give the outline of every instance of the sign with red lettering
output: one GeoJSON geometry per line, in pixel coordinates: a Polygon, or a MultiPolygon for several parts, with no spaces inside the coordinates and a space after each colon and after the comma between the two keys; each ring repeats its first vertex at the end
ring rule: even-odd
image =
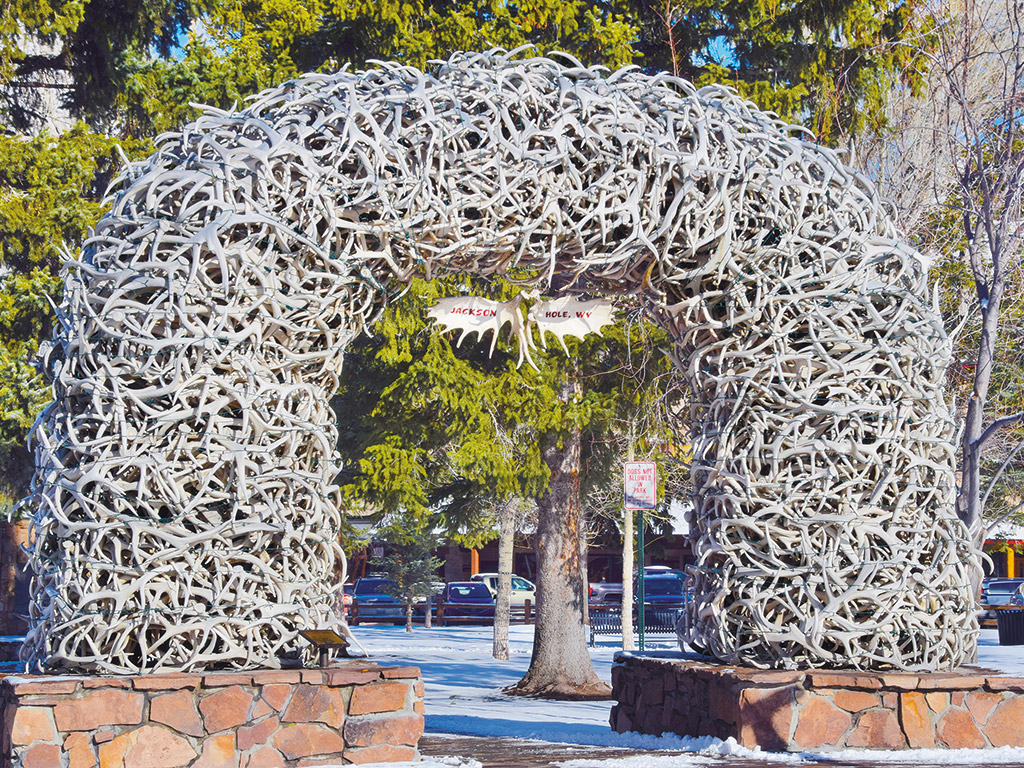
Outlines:
{"type": "Polygon", "coordinates": [[[546,349],[546,334],[550,332],[555,335],[565,351],[569,354],[564,341],[564,336],[573,336],[581,339],[589,333],[595,333],[600,336],[600,328],[613,323],[613,305],[609,300],[601,299],[582,301],[573,297],[564,297],[556,299],[535,301],[528,314],[528,320],[536,325],[540,335],[541,346],[546,349]]]}
{"type": "Polygon", "coordinates": [[[625,509],[632,510],[642,509],[647,510],[656,508],[657,499],[657,465],[653,462],[624,462],[624,502],[625,509]]]}
{"type": "Polygon", "coordinates": [[[476,333],[482,339],[485,333],[494,332],[490,349],[493,354],[499,331],[506,323],[510,323],[513,335],[520,339],[520,346],[522,355],[522,315],[518,307],[520,301],[519,297],[509,302],[500,302],[473,296],[440,298],[428,312],[428,316],[433,318],[447,330],[457,329],[463,331],[455,346],[459,346],[469,333],[476,333]]]}

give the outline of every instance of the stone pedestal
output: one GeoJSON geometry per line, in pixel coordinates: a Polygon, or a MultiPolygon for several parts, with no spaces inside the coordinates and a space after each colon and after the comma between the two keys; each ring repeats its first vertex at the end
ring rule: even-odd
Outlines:
{"type": "Polygon", "coordinates": [[[0,681],[2,704],[2,765],[23,768],[276,768],[418,759],[417,742],[423,730],[423,685],[416,667],[384,667],[370,663],[346,663],[320,669],[99,677],[45,676],[9,676],[0,681]]]}
{"type": "Polygon", "coordinates": [[[782,751],[829,751],[850,748],[884,749],[925,748],[979,748],[1024,745],[1024,679],[1009,677],[978,669],[964,668],[954,673],[872,673],[852,671],[768,671],[696,661],[681,654],[638,655],[618,653],[612,671],[613,695],[617,703],[611,711],[611,725],[616,731],[735,738],[742,746],[782,751]]]}

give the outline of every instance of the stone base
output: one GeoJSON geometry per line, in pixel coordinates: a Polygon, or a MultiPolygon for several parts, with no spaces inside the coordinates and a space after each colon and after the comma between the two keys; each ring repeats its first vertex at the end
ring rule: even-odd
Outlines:
{"type": "Polygon", "coordinates": [[[364,662],[336,664],[326,669],[91,677],[67,676],[9,676],[0,681],[3,708],[0,752],[4,768],[226,768],[285,768],[418,759],[417,743],[423,730],[423,685],[416,667],[386,667],[364,662]]]}
{"type": "Polygon", "coordinates": [[[769,671],[707,663],[679,653],[641,656],[619,652],[612,670],[613,696],[617,703],[611,711],[611,726],[618,732],[634,731],[659,735],[665,731],[687,736],[733,737],[745,747],[782,751],[830,751],[848,748],[886,749],[925,748],[981,748],[1024,745],[1024,680],[968,667],[952,673],[871,673],[855,671],[769,671]]]}

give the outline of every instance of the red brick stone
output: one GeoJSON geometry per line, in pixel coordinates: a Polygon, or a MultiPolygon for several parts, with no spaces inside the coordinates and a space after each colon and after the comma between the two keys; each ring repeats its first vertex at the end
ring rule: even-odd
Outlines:
{"type": "Polygon", "coordinates": [[[416,700],[413,705],[413,711],[421,715],[425,713],[424,701],[420,700],[416,700]]]}
{"type": "Polygon", "coordinates": [[[116,737],[111,741],[100,746],[99,751],[100,768],[180,768],[192,762],[198,755],[184,738],[163,727],[147,725],[116,737]]]}
{"type": "Polygon", "coordinates": [[[835,671],[837,672],[812,672],[807,675],[811,687],[820,688],[833,688],[878,690],[882,687],[881,680],[876,676],[865,675],[861,673],[835,671]]]}
{"type": "Polygon", "coordinates": [[[906,741],[898,722],[894,708],[887,710],[870,710],[861,714],[853,730],[847,739],[846,747],[863,747],[875,749],[901,749],[906,747],[906,741]]]}
{"type": "Polygon", "coordinates": [[[300,723],[286,726],[279,730],[273,739],[274,746],[289,760],[318,755],[325,755],[339,753],[346,747],[342,738],[337,732],[316,724],[300,723]]]}
{"type": "Polygon", "coordinates": [[[250,721],[255,721],[276,711],[262,698],[256,700],[250,715],[250,721]]]}
{"type": "Polygon", "coordinates": [[[17,706],[29,706],[52,707],[68,700],[69,696],[51,696],[31,695],[17,699],[17,706]]]}
{"type": "Polygon", "coordinates": [[[983,748],[987,746],[987,742],[968,711],[957,708],[948,709],[939,721],[936,727],[936,737],[950,749],[971,748],[983,748]]]}
{"type": "Polygon", "coordinates": [[[421,697],[424,695],[425,691],[424,684],[422,680],[417,680],[414,684],[413,689],[414,695],[421,697]]]}
{"type": "Polygon", "coordinates": [[[61,750],[60,746],[51,744],[37,744],[26,749],[22,754],[20,765],[24,768],[62,768],[61,754],[61,750]]]}
{"type": "Polygon", "coordinates": [[[238,749],[242,751],[247,750],[256,745],[261,745],[269,743],[271,736],[279,729],[280,722],[277,717],[272,717],[264,720],[252,726],[244,727],[240,727],[237,732],[238,736],[238,749]]]}
{"type": "Polygon", "coordinates": [[[113,729],[105,728],[96,731],[93,738],[96,744],[102,744],[110,741],[115,737],[115,733],[113,729]]]}
{"type": "Polygon", "coordinates": [[[930,710],[935,713],[941,713],[944,709],[950,705],[950,694],[947,692],[930,692],[925,694],[925,699],[930,710]]]}
{"type": "Polygon", "coordinates": [[[1024,692],[1024,678],[993,677],[985,679],[985,684],[988,689],[992,691],[1024,692]]]}
{"type": "Polygon", "coordinates": [[[271,684],[293,684],[301,682],[301,674],[299,670],[265,670],[263,671],[257,671],[252,674],[254,684],[258,686],[263,686],[271,684]]]}
{"type": "Polygon", "coordinates": [[[948,690],[952,688],[963,690],[973,690],[983,687],[986,681],[984,677],[975,675],[970,676],[956,673],[944,674],[933,673],[926,675],[921,675],[918,690],[948,690]]]}
{"type": "Polygon", "coordinates": [[[753,682],[760,686],[774,686],[801,683],[805,677],[805,673],[800,671],[747,669],[733,669],[731,677],[738,681],[753,682]]]}
{"type": "Polygon", "coordinates": [[[788,746],[793,717],[793,687],[787,686],[774,688],[748,688],[741,691],[739,699],[739,733],[737,739],[741,745],[752,748],[759,745],[764,749],[773,750],[785,750],[788,746]]]}
{"type": "Polygon", "coordinates": [[[878,695],[859,690],[837,690],[833,697],[833,701],[836,706],[849,712],[858,712],[864,709],[880,705],[881,701],[878,695]]]}
{"type": "Polygon", "coordinates": [[[285,763],[283,758],[277,750],[268,746],[260,749],[254,752],[243,765],[243,768],[285,768],[285,763]]]}
{"type": "MultiPolygon", "coordinates": [[[[708,717],[713,720],[719,720],[729,725],[737,725],[740,719],[738,694],[734,692],[726,686],[718,684],[718,681],[711,681],[708,692],[708,717]]],[[[634,730],[632,726],[628,730],[634,730]]]]}
{"type": "Polygon", "coordinates": [[[131,688],[132,684],[131,678],[96,677],[82,679],[83,688],[87,689],[106,688],[104,687],[127,689],[131,688]]]}
{"type": "Polygon", "coordinates": [[[320,685],[324,684],[326,678],[323,670],[315,669],[317,670],[301,670],[301,682],[307,684],[320,685]]]}
{"type": "Polygon", "coordinates": [[[1003,746],[1024,746],[1024,697],[1016,697],[1006,699],[1000,703],[990,715],[984,726],[984,732],[992,746],[998,747],[1003,746]]]}
{"type": "Polygon", "coordinates": [[[133,725],[141,723],[145,697],[142,693],[113,689],[98,689],[78,699],[68,700],[56,705],[54,709],[56,724],[59,731],[87,731],[108,725],[133,725]]]}
{"type": "Polygon", "coordinates": [[[345,724],[344,735],[346,745],[353,747],[362,747],[383,744],[415,746],[423,732],[425,719],[420,715],[372,719],[350,720],[345,724]]]}
{"type": "Polygon", "coordinates": [[[76,732],[69,735],[64,741],[63,749],[68,755],[68,768],[91,768],[97,764],[97,759],[88,735],[82,732],[76,732]]]}
{"type": "Polygon", "coordinates": [[[11,684],[12,693],[17,697],[35,694],[57,695],[74,693],[80,681],[76,679],[56,679],[51,681],[35,678],[24,678],[27,682],[15,683],[11,684]]]}
{"type": "Polygon", "coordinates": [[[951,694],[951,706],[963,706],[966,698],[966,692],[962,691],[953,691],[951,694]]]}
{"type": "Polygon", "coordinates": [[[381,667],[381,673],[385,679],[412,678],[419,678],[421,674],[420,668],[413,666],[406,666],[404,667],[381,667]]]}
{"type": "Polygon", "coordinates": [[[842,737],[853,721],[851,715],[833,705],[826,697],[814,696],[802,707],[797,715],[797,726],[793,735],[793,741],[796,746],[802,749],[816,748],[826,746],[833,747],[838,745],[842,737]]]}
{"type": "Polygon", "coordinates": [[[274,710],[281,711],[287,701],[292,689],[292,685],[282,684],[272,684],[263,686],[261,693],[262,699],[266,701],[274,710]]]}
{"type": "Polygon", "coordinates": [[[199,704],[207,732],[212,734],[225,729],[237,727],[247,722],[253,699],[253,695],[237,685],[214,693],[202,699],[199,704]]]}
{"type": "Polygon", "coordinates": [[[326,680],[328,684],[333,686],[352,685],[363,685],[381,679],[380,671],[374,670],[347,668],[329,668],[325,674],[326,680]]]}
{"type": "Polygon", "coordinates": [[[331,757],[313,757],[300,759],[296,764],[297,768],[312,768],[316,766],[329,766],[332,768],[337,768],[339,759],[342,759],[337,756],[331,757]]]}
{"type": "Polygon", "coordinates": [[[207,688],[225,688],[233,686],[249,686],[253,685],[253,674],[244,672],[215,672],[204,674],[202,678],[203,686],[207,688]]]}
{"type": "Polygon", "coordinates": [[[966,706],[977,723],[984,724],[991,712],[1003,699],[999,694],[977,691],[966,694],[966,706]]]}
{"type": "Polygon", "coordinates": [[[931,721],[931,717],[925,696],[917,691],[904,692],[900,697],[899,717],[910,748],[935,748],[935,736],[931,721]]]}
{"type": "Polygon", "coordinates": [[[319,686],[303,685],[297,687],[288,705],[281,718],[282,722],[322,722],[336,729],[341,727],[344,721],[345,703],[340,690],[319,686]]]}
{"type": "Polygon", "coordinates": [[[206,732],[196,706],[194,694],[186,689],[159,695],[151,699],[149,720],[167,725],[180,732],[196,737],[203,736],[206,732]]]}
{"type": "Polygon", "coordinates": [[[22,746],[30,744],[35,741],[53,741],[57,735],[50,709],[45,707],[36,707],[23,706],[15,708],[11,737],[11,743],[15,746],[22,746]]]}
{"type": "Polygon", "coordinates": [[[140,691],[156,691],[190,689],[198,689],[202,683],[202,675],[174,674],[158,674],[133,678],[133,688],[140,691]]]}
{"type": "Polygon", "coordinates": [[[343,757],[353,764],[363,764],[385,762],[403,762],[416,760],[417,750],[411,747],[399,747],[388,745],[380,745],[361,749],[345,750],[343,757]]]}
{"type": "Polygon", "coordinates": [[[894,691],[884,691],[882,694],[882,706],[890,710],[894,710],[898,707],[899,694],[894,691]]]}
{"type": "Polygon", "coordinates": [[[396,711],[402,709],[410,686],[404,682],[386,682],[355,687],[352,692],[349,708],[349,715],[358,715],[374,713],[396,711]]]}
{"type": "Polygon", "coordinates": [[[919,686],[921,679],[918,675],[907,673],[887,673],[878,675],[883,688],[903,691],[916,690],[919,686]]]}
{"type": "Polygon", "coordinates": [[[215,736],[208,737],[203,743],[200,757],[192,764],[191,768],[239,768],[239,753],[235,747],[235,735],[233,731],[215,736]]]}

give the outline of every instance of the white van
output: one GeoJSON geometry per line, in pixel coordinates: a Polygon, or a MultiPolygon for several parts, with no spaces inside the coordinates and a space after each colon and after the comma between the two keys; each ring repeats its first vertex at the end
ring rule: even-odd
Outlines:
{"type": "MultiPolygon", "coordinates": [[[[526,600],[530,601],[531,605],[535,607],[537,603],[536,596],[536,586],[531,582],[514,574],[512,574],[512,586],[509,605],[520,606],[524,605],[526,600]]],[[[495,573],[479,573],[471,576],[471,580],[483,582],[496,600],[499,574],[495,573]]]]}

